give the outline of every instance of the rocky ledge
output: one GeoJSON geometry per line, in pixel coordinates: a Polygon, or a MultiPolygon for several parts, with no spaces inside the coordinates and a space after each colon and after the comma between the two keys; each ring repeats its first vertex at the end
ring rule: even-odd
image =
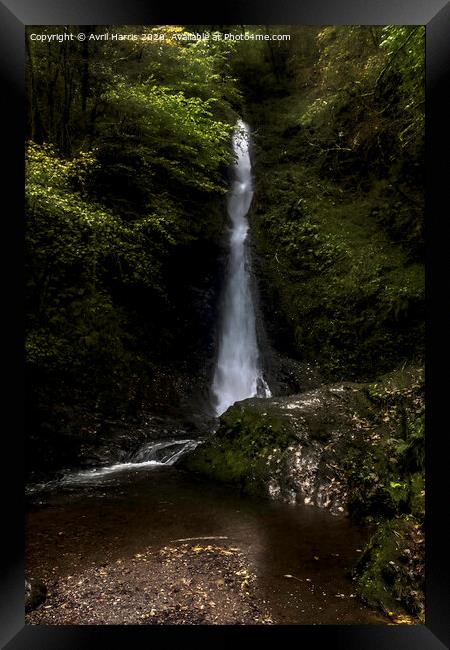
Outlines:
{"type": "Polygon", "coordinates": [[[222,416],[216,434],[185,461],[189,469],[235,484],[245,491],[293,502],[299,502],[329,509],[334,514],[347,512],[350,495],[348,482],[349,464],[355,461],[361,446],[374,444],[375,433],[369,420],[371,405],[362,385],[346,383],[315,389],[302,394],[266,399],[251,398],[237,403],[222,416]]]}

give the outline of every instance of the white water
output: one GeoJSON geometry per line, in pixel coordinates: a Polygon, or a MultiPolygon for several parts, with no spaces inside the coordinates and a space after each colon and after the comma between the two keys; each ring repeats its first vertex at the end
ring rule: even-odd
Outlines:
{"type": "Polygon", "coordinates": [[[271,397],[269,388],[263,377],[259,362],[259,357],[256,334],[255,313],[250,284],[249,268],[250,264],[249,255],[246,243],[248,232],[248,222],[246,217],[253,197],[249,148],[249,128],[242,121],[238,121],[233,138],[233,148],[237,158],[231,190],[228,195],[227,210],[231,221],[229,266],[226,284],[217,363],[213,383],[213,391],[216,398],[216,412],[219,416],[234,402],[255,396],[264,397],[271,397]]]}
{"type": "Polygon", "coordinates": [[[200,444],[200,440],[192,440],[167,440],[156,442],[155,441],[147,443],[142,447],[130,458],[128,462],[118,463],[108,466],[95,468],[68,474],[63,479],[62,483],[80,483],[89,482],[103,476],[131,469],[139,469],[162,466],[171,466],[183,455],[188,451],[195,449],[200,444]]]}
{"type": "Polygon", "coordinates": [[[72,471],[65,472],[61,478],[44,483],[27,485],[25,493],[30,494],[57,487],[62,484],[67,485],[95,483],[105,477],[128,470],[142,470],[165,466],[172,466],[186,453],[195,449],[203,441],[190,439],[170,439],[145,443],[142,447],[129,457],[128,461],[94,468],[88,470],[72,471]]]}

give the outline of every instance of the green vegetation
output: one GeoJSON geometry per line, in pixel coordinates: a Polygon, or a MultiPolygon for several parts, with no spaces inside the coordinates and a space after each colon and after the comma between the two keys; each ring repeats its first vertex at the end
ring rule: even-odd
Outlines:
{"type": "Polygon", "coordinates": [[[424,623],[424,539],[425,483],[424,378],[423,369],[403,368],[389,374],[376,383],[369,386],[368,393],[378,416],[374,420],[376,435],[376,444],[368,453],[362,449],[355,460],[358,470],[350,478],[351,495],[350,512],[354,515],[376,523],[376,528],[355,570],[355,577],[362,597],[371,605],[380,607],[385,611],[396,610],[400,605],[420,622],[424,623]]]}
{"type": "MultiPolygon", "coordinates": [[[[50,45],[27,40],[28,56],[29,141],[26,152],[26,358],[30,390],[30,417],[34,428],[44,423],[46,430],[64,429],[61,418],[55,416],[55,404],[75,405],[110,418],[133,412],[161,390],[161,368],[177,367],[180,372],[198,373],[205,360],[204,316],[195,295],[210,288],[219,255],[225,220],[222,198],[227,188],[223,176],[232,159],[229,142],[236,114],[232,106],[241,97],[228,71],[227,57],[233,45],[180,42],[174,39],[184,28],[166,27],[164,43],[141,39],[120,42],[66,41],[50,45]]],[[[139,26],[124,29],[130,35],[142,34],[139,26]]],[[[101,27],[86,28],[87,34],[99,32],[101,27]]],[[[56,27],[42,30],[51,34],[62,30],[56,27]]]]}
{"type": "Polygon", "coordinates": [[[404,514],[420,520],[424,514],[424,470],[425,466],[424,427],[424,381],[422,368],[408,368],[386,375],[380,382],[368,385],[368,395],[373,405],[373,410],[376,415],[373,421],[377,443],[369,455],[364,451],[355,459],[358,471],[351,481],[353,495],[350,504],[352,512],[370,518],[378,515],[389,516],[404,514]]]}
{"type": "Polygon", "coordinates": [[[186,458],[184,462],[188,469],[226,483],[230,483],[244,492],[250,494],[266,495],[271,472],[268,460],[275,447],[279,452],[295,441],[295,432],[287,426],[285,420],[276,413],[263,414],[259,404],[250,404],[246,401],[230,407],[220,418],[220,426],[215,436],[193,454],[186,458]]]}
{"type": "MultiPolygon", "coordinates": [[[[214,330],[223,264],[227,175],[232,159],[230,136],[238,115],[251,125],[255,192],[250,214],[253,256],[265,325],[273,348],[296,362],[318,367],[324,382],[356,382],[346,424],[336,442],[332,436],[334,396],[303,420],[292,410],[289,417],[269,405],[237,404],[222,416],[218,432],[186,461],[188,467],[253,493],[267,493],[268,482],[282,474],[297,444],[327,448],[318,476],[328,478],[328,462],[339,468],[351,516],[375,527],[354,574],[363,598],[389,612],[401,607],[423,622],[424,413],[423,392],[424,322],[424,27],[284,27],[291,41],[180,40],[187,27],[121,27],[128,40],[45,43],[27,40],[26,247],[26,354],[30,468],[37,469],[48,456],[55,467],[71,462],[82,445],[96,445],[104,422],[140,416],[142,409],[169,415],[190,409],[206,419],[211,364],[215,354],[214,330]]],[[[86,26],[75,29],[95,35],[110,28],[86,26]]],[[[60,33],[69,28],[45,27],[41,32],[60,33]]],[[[281,31],[264,27],[255,31],[281,31]]]]}
{"type": "Polygon", "coordinates": [[[356,569],[357,581],[360,594],[369,605],[382,608],[386,613],[392,614],[397,611],[400,605],[413,616],[413,620],[423,624],[425,619],[424,602],[424,542],[423,531],[419,523],[399,517],[381,522],[365,549],[356,569]]]}
{"type": "Polygon", "coordinates": [[[323,29],[296,28],[294,42],[280,43],[272,58],[286,63],[275,68],[271,56],[254,61],[253,78],[264,79],[264,85],[246,88],[248,117],[256,133],[254,151],[256,190],[251,220],[268,322],[275,302],[285,319],[295,356],[319,363],[323,376],[330,379],[371,379],[396,367],[401,361],[422,360],[424,347],[423,192],[423,98],[424,36],[422,28],[390,27],[385,28],[331,27],[323,29]]]}

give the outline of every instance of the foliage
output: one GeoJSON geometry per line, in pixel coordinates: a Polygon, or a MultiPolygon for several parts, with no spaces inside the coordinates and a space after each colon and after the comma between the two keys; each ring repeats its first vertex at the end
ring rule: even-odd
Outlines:
{"type": "Polygon", "coordinates": [[[424,387],[423,368],[408,368],[398,370],[383,377],[377,382],[368,386],[367,393],[373,405],[372,425],[375,429],[374,439],[376,443],[371,453],[367,454],[364,450],[359,451],[356,464],[357,469],[350,482],[352,489],[351,510],[356,515],[362,515],[366,518],[389,517],[401,515],[409,515],[421,521],[424,515],[425,432],[424,427],[424,387]]]}
{"type": "MultiPolygon", "coordinates": [[[[254,150],[256,169],[256,188],[251,217],[263,299],[269,328],[274,303],[282,314],[291,337],[290,350],[298,358],[319,363],[326,379],[356,378],[368,380],[406,360],[422,359],[424,346],[423,189],[423,129],[419,128],[423,115],[423,28],[355,27],[293,28],[293,40],[282,45],[288,52],[285,76],[281,80],[272,69],[272,85],[267,84],[264,93],[255,97],[256,90],[252,87],[247,110],[257,135],[254,150]],[[296,54],[300,37],[305,39],[303,55],[296,54]],[[286,90],[280,94],[280,83],[286,90]]],[[[269,76],[269,68],[266,62],[260,65],[269,76]]],[[[275,339],[275,345],[286,345],[275,339]]]]}
{"type": "Polygon", "coordinates": [[[395,366],[399,360],[421,355],[423,348],[423,313],[424,273],[422,264],[410,262],[400,247],[391,244],[388,237],[371,217],[372,197],[345,193],[336,186],[324,184],[290,163],[273,175],[261,173],[252,215],[252,221],[262,272],[263,291],[267,294],[266,305],[279,304],[292,334],[293,347],[298,358],[319,362],[324,376],[332,378],[370,378],[395,366]]]}
{"type": "Polygon", "coordinates": [[[376,526],[354,571],[354,575],[361,595],[370,605],[380,607],[388,613],[400,606],[422,623],[424,616],[424,537],[423,530],[425,503],[425,479],[424,380],[423,368],[403,367],[381,378],[366,389],[373,405],[372,424],[375,428],[374,439],[376,443],[369,452],[362,450],[356,457],[356,469],[349,482],[352,497],[350,502],[351,512],[355,515],[374,522],[376,526]]]}
{"type": "Polygon", "coordinates": [[[319,81],[311,95],[306,110],[300,115],[300,124],[307,128],[310,136],[319,146],[324,166],[330,162],[330,151],[336,151],[339,155],[333,168],[335,174],[339,162],[349,166],[356,155],[364,161],[372,151],[372,162],[379,171],[396,161],[394,156],[403,151],[403,155],[414,153],[414,147],[423,147],[424,125],[424,27],[348,27],[326,27],[316,35],[319,54],[316,64],[319,81]],[[410,152],[405,151],[409,144],[412,148],[410,152]]]}
{"type": "Polygon", "coordinates": [[[30,143],[27,152],[27,174],[26,191],[28,216],[26,234],[28,334],[26,344],[28,363],[33,367],[72,374],[87,372],[96,366],[104,373],[116,372],[120,366],[129,362],[127,347],[126,315],[119,305],[114,305],[110,291],[111,281],[133,286],[143,285],[157,296],[163,294],[160,257],[175,243],[163,218],[157,215],[148,215],[132,224],[124,223],[109,210],[89,200],[83,190],[96,163],[92,152],[81,152],[72,159],[61,159],[51,146],[30,143]]]}
{"type": "Polygon", "coordinates": [[[414,616],[413,622],[424,623],[424,537],[422,525],[413,520],[406,520],[399,517],[381,523],[367,545],[354,571],[355,580],[362,598],[372,607],[378,607],[391,616],[397,611],[400,604],[408,612],[414,616]]]}
{"type": "MultiPolygon", "coordinates": [[[[233,159],[229,143],[236,113],[229,102],[239,103],[240,95],[228,70],[227,57],[233,45],[227,43],[203,44],[175,39],[189,32],[183,27],[166,27],[164,42],[141,37],[156,30],[137,26],[120,29],[131,38],[117,43],[89,39],[48,44],[27,40],[27,71],[29,110],[26,179],[27,214],[26,231],[26,255],[27,365],[34,406],[53,409],[38,385],[55,385],[54,399],[69,400],[74,387],[103,409],[121,409],[136,375],[142,384],[149,383],[157,365],[179,356],[180,332],[185,331],[186,355],[191,352],[197,332],[191,323],[196,323],[195,304],[189,303],[189,295],[211,272],[211,260],[217,255],[224,219],[221,200],[226,188],[224,173],[233,159]],[[176,274],[177,264],[185,266],[182,274],[176,274]]],[[[78,29],[94,36],[104,28],[88,26],[78,29]]],[[[74,28],[46,27],[41,31],[51,34],[74,28]]]]}
{"type": "MultiPolygon", "coordinates": [[[[220,181],[223,167],[231,162],[229,143],[232,126],[213,119],[211,111],[213,100],[202,100],[197,97],[187,97],[181,92],[174,93],[171,89],[145,84],[130,86],[126,79],[118,79],[107,95],[106,100],[114,105],[114,111],[105,127],[107,131],[100,145],[100,151],[104,164],[108,161],[107,155],[116,158],[108,164],[107,172],[115,176],[122,176],[121,181],[136,172],[135,165],[139,164],[151,180],[164,179],[164,185],[175,182],[183,186],[205,192],[224,192],[225,188],[220,181]],[[122,150],[118,149],[115,130],[118,115],[124,126],[121,136],[122,150]],[[134,161],[129,155],[132,146],[134,161]]],[[[140,174],[138,178],[141,184],[140,193],[146,190],[145,178],[140,174]]],[[[147,181],[149,194],[151,186],[147,181]]]]}
{"type": "Polygon", "coordinates": [[[384,75],[389,74],[391,78],[390,86],[391,90],[395,82],[398,99],[397,114],[402,115],[406,124],[397,134],[403,148],[414,142],[421,141],[424,136],[425,71],[424,66],[425,40],[425,31],[423,27],[417,27],[385,26],[383,30],[383,38],[379,46],[387,52],[387,62],[377,79],[378,87],[384,75]]]}

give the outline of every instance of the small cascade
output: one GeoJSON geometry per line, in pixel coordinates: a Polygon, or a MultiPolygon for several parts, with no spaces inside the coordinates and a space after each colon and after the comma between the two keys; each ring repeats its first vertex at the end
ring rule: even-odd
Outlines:
{"type": "Polygon", "coordinates": [[[171,440],[153,441],[146,443],[129,457],[128,461],[113,464],[108,466],[97,467],[92,469],[68,473],[60,480],[64,484],[72,484],[89,483],[99,478],[126,470],[137,470],[146,468],[166,466],[172,466],[186,453],[196,448],[201,442],[200,440],[186,439],[182,440],[176,439],[171,440]]]}

